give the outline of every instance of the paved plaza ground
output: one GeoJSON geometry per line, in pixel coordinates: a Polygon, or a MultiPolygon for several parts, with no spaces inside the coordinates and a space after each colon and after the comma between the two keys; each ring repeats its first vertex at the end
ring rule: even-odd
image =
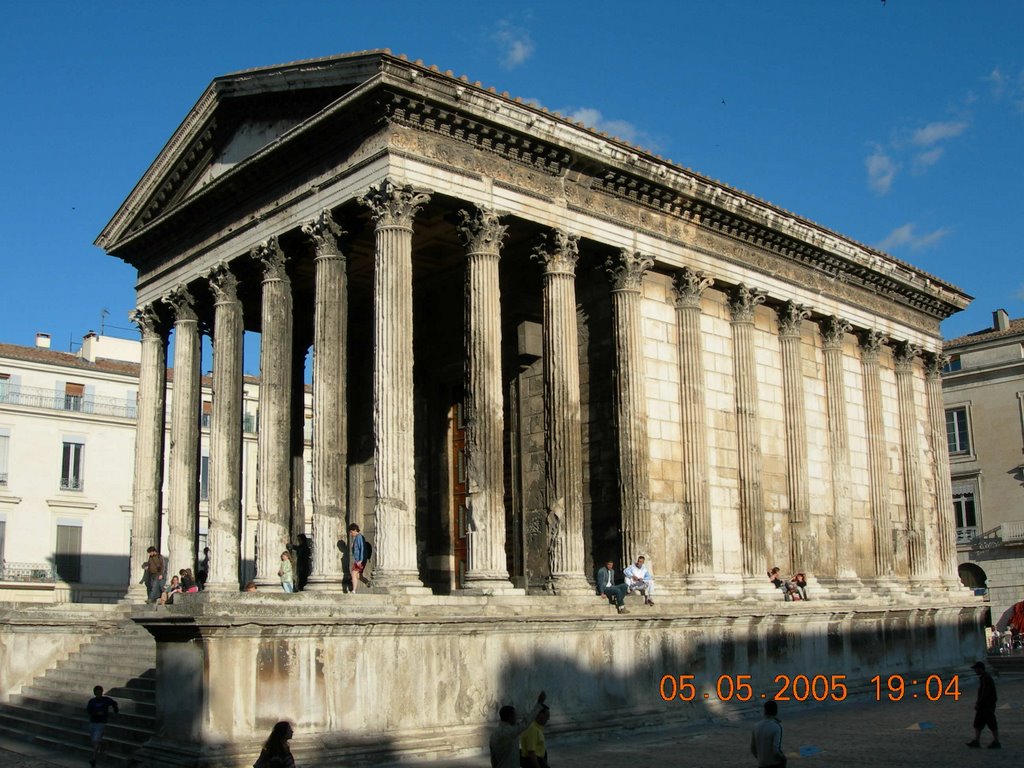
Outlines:
{"type": "MultiPolygon", "coordinates": [[[[960,700],[881,702],[859,694],[842,703],[816,706],[782,704],[779,711],[784,728],[784,745],[791,766],[802,768],[830,768],[837,766],[927,766],[931,768],[1024,765],[1024,677],[1015,674],[996,678],[999,699],[998,712],[1003,750],[971,749],[964,745],[972,736],[971,723],[978,684],[969,670],[963,673],[960,700]]],[[[701,722],[682,728],[655,728],[621,732],[609,731],[602,737],[573,738],[556,732],[549,739],[549,755],[552,768],[595,768],[599,766],[649,768],[668,766],[683,768],[757,768],[749,752],[749,735],[754,719],[737,717],[701,722]]],[[[0,764],[5,768],[45,768],[83,766],[86,761],[36,747],[0,739],[0,764]]],[[[456,768],[484,768],[490,762],[484,757],[415,764],[456,768]]],[[[991,741],[986,731],[982,744],[991,741]]],[[[557,727],[557,710],[551,725],[557,727]]]]}

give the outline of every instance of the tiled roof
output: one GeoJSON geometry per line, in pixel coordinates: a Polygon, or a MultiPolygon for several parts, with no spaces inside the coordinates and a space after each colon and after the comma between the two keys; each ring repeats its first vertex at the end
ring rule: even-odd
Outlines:
{"type": "Polygon", "coordinates": [[[1020,334],[1024,334],[1024,318],[1009,320],[1009,327],[1005,330],[996,330],[990,327],[944,342],[944,349],[948,349],[986,341],[1009,337],[1020,334]]]}

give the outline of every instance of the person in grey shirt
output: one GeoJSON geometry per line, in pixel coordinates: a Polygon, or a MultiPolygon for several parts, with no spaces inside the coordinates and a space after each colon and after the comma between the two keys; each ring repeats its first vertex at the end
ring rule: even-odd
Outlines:
{"type": "Polygon", "coordinates": [[[769,700],[764,703],[764,718],[755,725],[751,737],[751,752],[757,760],[759,768],[784,768],[786,764],[786,758],[782,746],[782,726],[777,717],[778,709],[777,701],[769,700]]]}
{"type": "Polygon", "coordinates": [[[502,706],[499,712],[500,721],[490,737],[489,743],[491,768],[520,768],[520,752],[519,737],[535,719],[543,708],[546,694],[543,690],[539,695],[535,706],[528,717],[522,721],[517,721],[515,708],[510,705],[502,706]]]}

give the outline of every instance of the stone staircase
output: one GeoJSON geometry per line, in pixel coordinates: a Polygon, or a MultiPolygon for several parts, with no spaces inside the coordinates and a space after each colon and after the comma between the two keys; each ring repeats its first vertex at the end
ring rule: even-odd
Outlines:
{"type": "Polygon", "coordinates": [[[155,642],[149,633],[126,618],[118,624],[113,633],[100,635],[35,679],[6,704],[0,704],[0,736],[60,750],[85,762],[91,753],[85,707],[95,685],[103,685],[106,694],[118,701],[120,714],[111,716],[105,731],[102,764],[127,766],[140,746],[153,735],[155,707],[155,642]]]}

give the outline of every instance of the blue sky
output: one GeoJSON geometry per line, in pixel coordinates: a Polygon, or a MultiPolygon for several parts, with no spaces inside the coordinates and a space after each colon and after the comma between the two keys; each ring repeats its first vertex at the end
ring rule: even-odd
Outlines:
{"type": "Polygon", "coordinates": [[[4,184],[0,216],[0,342],[31,345],[36,331],[50,332],[58,350],[100,325],[104,309],[107,333],[129,336],[127,314],[134,305],[134,271],[91,244],[212,78],[239,69],[383,46],[560,111],[918,266],[976,297],[970,308],[942,324],[947,338],[988,326],[995,308],[1024,317],[1024,253],[1017,234],[1024,194],[1024,1],[818,0],[621,3],[597,0],[555,3],[268,1],[84,2],[26,1],[5,4],[0,39],[5,115],[0,121],[0,173],[4,184]]]}

